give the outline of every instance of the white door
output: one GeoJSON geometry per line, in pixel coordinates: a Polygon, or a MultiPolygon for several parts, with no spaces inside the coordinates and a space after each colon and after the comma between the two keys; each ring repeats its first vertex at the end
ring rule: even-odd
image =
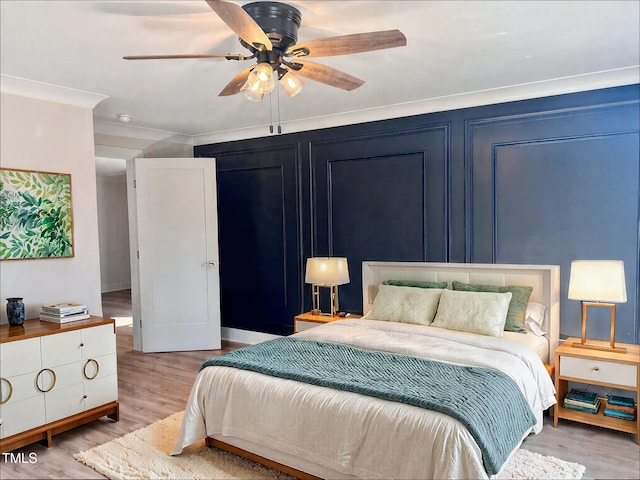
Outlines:
{"type": "Polygon", "coordinates": [[[139,298],[139,319],[134,318],[141,336],[142,352],[156,352],[221,349],[221,339],[218,256],[216,174],[215,160],[210,158],[166,159],[140,158],[134,160],[137,252],[137,272],[139,287],[133,296],[139,298]]]}

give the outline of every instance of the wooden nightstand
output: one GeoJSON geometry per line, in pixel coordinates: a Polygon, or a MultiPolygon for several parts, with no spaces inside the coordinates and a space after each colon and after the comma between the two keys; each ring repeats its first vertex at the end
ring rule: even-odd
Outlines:
{"type": "MultiPolygon", "coordinates": [[[[562,402],[568,391],[568,382],[576,382],[632,391],[640,398],[640,345],[624,344],[615,344],[627,349],[627,353],[618,353],[572,347],[573,342],[581,342],[576,338],[568,338],[555,352],[555,363],[556,369],[555,383],[558,403],[554,408],[554,427],[557,427],[559,418],[561,418],[635,434],[640,445],[640,415],[636,415],[636,422],[604,416],[603,412],[607,401],[602,402],[599,413],[593,414],[566,409],[562,407],[562,402]]],[[[609,342],[594,342],[606,346],[609,342]]]]}
{"type": "Polygon", "coordinates": [[[334,321],[348,319],[361,318],[361,315],[352,314],[348,314],[344,317],[335,317],[313,314],[309,312],[297,315],[294,319],[294,333],[296,333],[327,323],[334,321]]]}

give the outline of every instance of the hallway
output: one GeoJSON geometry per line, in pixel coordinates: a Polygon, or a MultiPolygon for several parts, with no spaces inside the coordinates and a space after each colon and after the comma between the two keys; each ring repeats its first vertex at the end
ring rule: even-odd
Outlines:
{"type": "Polygon", "coordinates": [[[103,318],[114,318],[116,321],[116,327],[127,326],[132,326],[132,314],[131,289],[122,290],[102,293],[102,298],[103,318]]]}

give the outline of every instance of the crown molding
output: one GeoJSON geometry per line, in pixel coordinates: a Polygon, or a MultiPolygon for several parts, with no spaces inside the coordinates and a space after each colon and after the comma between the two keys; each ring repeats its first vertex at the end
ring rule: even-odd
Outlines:
{"type": "Polygon", "coordinates": [[[0,92],[4,93],[58,103],[89,109],[93,109],[98,103],[110,97],[105,95],[59,86],[4,74],[0,74],[0,92]]]}
{"type": "Polygon", "coordinates": [[[117,146],[103,145],[95,143],[95,153],[96,157],[110,159],[119,159],[128,160],[144,156],[144,151],[141,149],[136,149],[117,146]]]}
{"type": "Polygon", "coordinates": [[[131,138],[141,139],[156,142],[169,142],[189,145],[193,146],[193,137],[190,135],[167,131],[136,126],[134,125],[94,120],[94,133],[100,134],[131,138]]]}
{"type": "MultiPolygon", "coordinates": [[[[640,66],[636,65],[631,67],[552,79],[440,97],[436,97],[407,103],[384,106],[370,109],[342,113],[333,115],[281,122],[283,133],[290,133],[355,124],[410,116],[473,107],[573,93],[640,83],[640,66]]],[[[207,133],[193,136],[193,145],[201,145],[268,136],[269,125],[265,124],[241,129],[207,133]]]]}

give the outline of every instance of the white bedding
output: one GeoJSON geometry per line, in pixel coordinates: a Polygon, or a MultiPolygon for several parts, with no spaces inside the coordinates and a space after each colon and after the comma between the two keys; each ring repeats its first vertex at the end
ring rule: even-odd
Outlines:
{"type": "Polygon", "coordinates": [[[515,332],[504,331],[502,338],[518,342],[530,348],[536,352],[541,360],[545,363],[548,361],[549,355],[549,339],[545,336],[540,336],[528,331],[526,334],[515,332]]]}
{"type": "MultiPolygon", "coordinates": [[[[183,423],[172,454],[179,454],[184,447],[207,436],[221,438],[227,436],[297,457],[341,475],[365,478],[486,478],[479,447],[465,426],[447,415],[403,404],[226,367],[208,367],[198,375],[186,407],[183,423]]],[[[555,403],[554,386],[537,354],[529,348],[509,339],[471,335],[423,326],[367,320],[344,320],[326,324],[295,335],[302,338],[351,344],[360,348],[396,352],[454,363],[498,368],[511,376],[519,386],[537,418],[537,424],[531,429],[537,433],[542,429],[542,411],[555,403]]]]}

